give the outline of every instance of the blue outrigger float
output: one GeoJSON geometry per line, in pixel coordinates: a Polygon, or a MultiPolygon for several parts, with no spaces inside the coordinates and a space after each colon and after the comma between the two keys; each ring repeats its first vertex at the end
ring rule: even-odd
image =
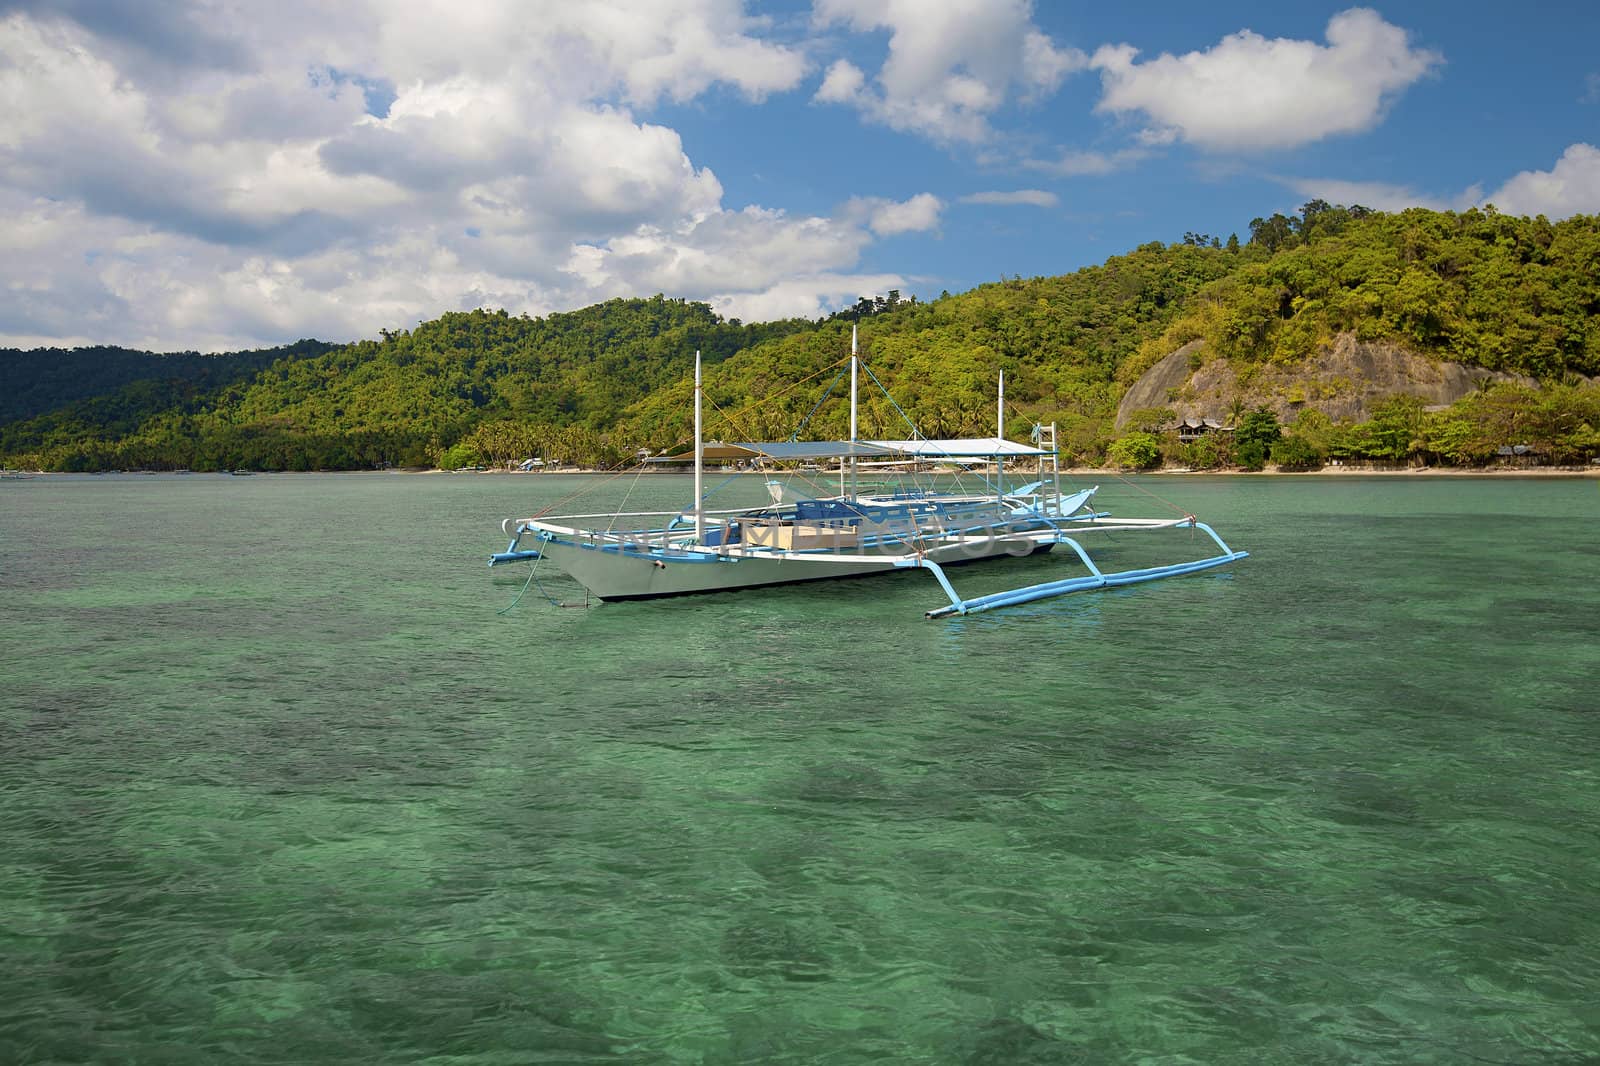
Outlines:
{"type": "Polygon", "coordinates": [[[1242,560],[1249,553],[1230,549],[1210,526],[1187,514],[1177,519],[1117,518],[1092,506],[1097,487],[1063,494],[1053,425],[1035,427],[1033,447],[1004,439],[1004,377],[995,438],[863,440],[857,436],[858,359],[852,335],[850,441],[706,443],[702,435],[702,384],[698,352],[695,370],[695,430],[693,454],[659,459],[694,463],[693,506],[680,512],[634,512],[545,516],[505,520],[508,548],[490,557],[489,566],[550,560],[602,601],[649,599],[917,569],[929,570],[951,602],[925,612],[930,619],[971,614],[1080,591],[1129,585],[1200,572],[1242,560]],[[770,480],[771,506],[714,511],[704,507],[703,474],[707,459],[761,465],[840,461],[840,493],[783,503],[783,485],[770,480]],[[1106,572],[1097,565],[1081,541],[1086,535],[1181,530],[1202,531],[1216,546],[1217,554],[1178,563],[1106,572]],[[953,564],[1042,554],[1064,544],[1087,572],[968,599],[959,595],[946,572],[953,564]],[[856,476],[860,462],[904,464],[994,464],[994,481],[979,492],[937,491],[931,488],[862,493],[856,476]],[[1010,492],[1000,486],[1006,460],[1036,460],[1042,478],[1010,492]]]}

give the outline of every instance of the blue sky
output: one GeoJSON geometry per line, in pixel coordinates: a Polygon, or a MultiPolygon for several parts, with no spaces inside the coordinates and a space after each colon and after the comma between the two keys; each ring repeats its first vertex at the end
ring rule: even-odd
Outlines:
{"type": "Polygon", "coordinates": [[[309,336],[348,341],[476,305],[540,314],[656,291],[701,300],[742,319],[821,314],[892,288],[927,298],[1009,276],[1065,273],[1152,240],[1177,241],[1188,231],[1247,236],[1249,220],[1317,198],[1387,209],[1495,204],[1503,211],[1561,217],[1600,210],[1600,5],[1531,4],[1512,12],[1421,1],[1365,7],[1255,3],[1075,5],[1005,0],[830,0],[769,5],[726,0],[348,0],[280,0],[269,6],[208,0],[0,0],[0,345],[115,343],[162,350],[255,347],[309,336]]]}

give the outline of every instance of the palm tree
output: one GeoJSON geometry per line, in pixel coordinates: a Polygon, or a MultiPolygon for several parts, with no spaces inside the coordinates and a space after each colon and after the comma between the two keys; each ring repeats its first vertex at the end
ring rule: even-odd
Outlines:
{"type": "Polygon", "coordinates": [[[1242,394],[1236,393],[1227,406],[1226,411],[1228,418],[1228,429],[1232,429],[1237,427],[1248,407],[1247,403],[1242,394]]]}

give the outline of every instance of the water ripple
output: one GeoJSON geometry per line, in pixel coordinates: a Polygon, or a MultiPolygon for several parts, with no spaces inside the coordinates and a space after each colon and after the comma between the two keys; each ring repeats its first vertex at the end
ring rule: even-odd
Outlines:
{"type": "MultiPolygon", "coordinates": [[[[496,613],[512,592],[480,574],[486,535],[456,515],[526,511],[542,480],[390,477],[34,480],[12,494],[0,551],[0,668],[0,1061],[627,1063],[1465,1062],[1576,1063],[1600,1058],[1593,1008],[1600,969],[1600,727],[1582,682],[1600,673],[1587,513],[1549,486],[1377,482],[1351,507],[1351,485],[1186,481],[1254,557],[1242,570],[937,624],[921,620],[934,590],[918,580],[636,606],[496,613]],[[97,566],[104,514],[119,514],[120,566],[97,566]],[[194,565],[226,543],[228,567],[194,565]]],[[[1005,580],[975,567],[967,582],[1005,580]]]]}

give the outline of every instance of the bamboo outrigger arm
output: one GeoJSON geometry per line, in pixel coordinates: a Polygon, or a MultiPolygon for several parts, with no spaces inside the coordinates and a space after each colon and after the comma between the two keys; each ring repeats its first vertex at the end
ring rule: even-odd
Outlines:
{"type": "Polygon", "coordinates": [[[927,611],[925,616],[931,619],[970,614],[1086,590],[1135,584],[1194,573],[1232,563],[1248,556],[1248,551],[1232,551],[1210,526],[1190,517],[1179,523],[1152,523],[1144,528],[1175,525],[1184,525],[1204,531],[1221,548],[1221,554],[1183,563],[1109,573],[1101,572],[1078,541],[1060,532],[1035,534],[1031,537],[1040,543],[1065,544],[1073,550],[1089,571],[1088,575],[1041,583],[968,599],[962,598],[954,589],[943,569],[936,561],[920,556],[910,556],[896,561],[897,567],[930,569],[950,600],[951,604],[927,611]]]}

